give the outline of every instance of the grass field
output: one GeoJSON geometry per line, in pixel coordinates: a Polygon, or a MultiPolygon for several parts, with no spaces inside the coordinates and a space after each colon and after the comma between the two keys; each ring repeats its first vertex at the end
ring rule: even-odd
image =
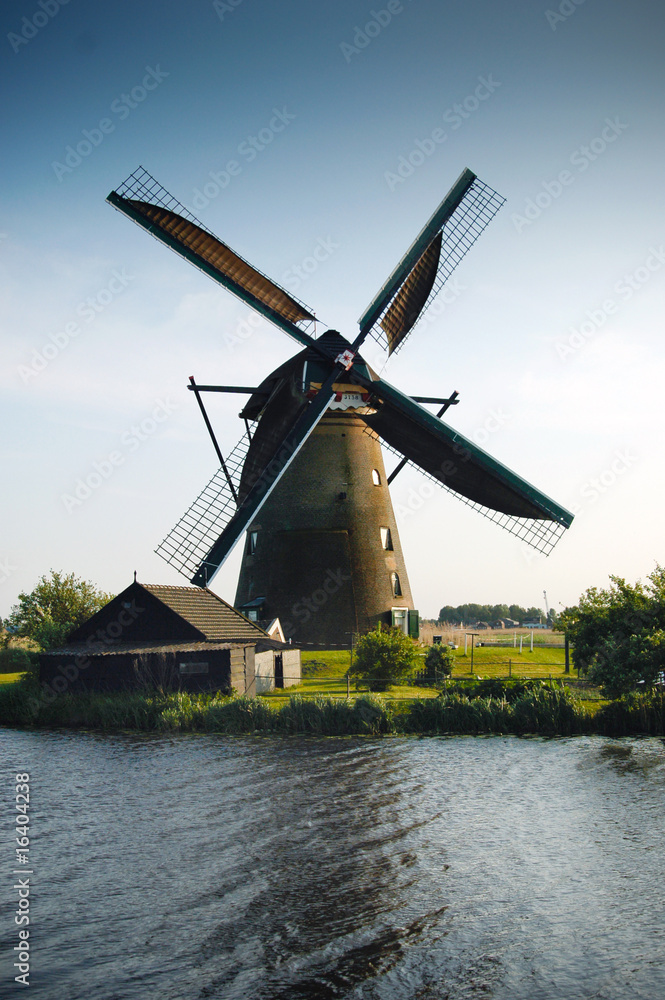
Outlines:
{"type": "Polygon", "coordinates": [[[11,683],[20,679],[23,675],[23,673],[2,673],[0,676],[0,685],[11,683]]]}
{"type": "Polygon", "coordinates": [[[473,649],[473,670],[470,646],[465,657],[463,646],[455,650],[455,664],[452,676],[462,676],[466,674],[485,676],[504,676],[537,677],[546,678],[550,675],[563,677],[565,668],[565,650],[549,647],[535,647],[532,654],[526,643],[520,655],[519,648],[492,646],[485,646],[473,649]]]}
{"type": "MultiPolygon", "coordinates": [[[[526,649],[520,656],[518,648],[485,646],[474,649],[472,672],[470,647],[465,657],[463,646],[455,650],[455,665],[453,669],[453,679],[471,676],[492,677],[518,677],[564,679],[565,660],[563,649],[535,647],[532,654],[526,649]]],[[[277,700],[288,699],[291,695],[347,697],[346,673],[350,665],[350,651],[303,651],[302,656],[303,681],[298,685],[270,692],[266,697],[277,700]]],[[[388,700],[404,700],[436,697],[438,693],[436,688],[409,686],[392,687],[381,695],[388,700]]],[[[349,689],[353,696],[356,692],[353,682],[349,689]]]]}

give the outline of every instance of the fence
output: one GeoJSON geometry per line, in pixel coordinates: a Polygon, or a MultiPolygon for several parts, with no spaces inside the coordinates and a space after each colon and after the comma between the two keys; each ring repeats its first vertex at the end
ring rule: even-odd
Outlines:
{"type": "MultiPolygon", "coordinates": [[[[395,683],[392,677],[372,677],[372,689],[364,680],[346,675],[324,676],[316,674],[299,678],[295,676],[284,676],[284,681],[296,682],[298,686],[297,692],[286,682],[284,687],[274,688],[269,694],[289,697],[294,693],[303,698],[330,697],[343,697],[350,698],[352,694],[360,695],[371,690],[377,691],[391,687],[390,698],[404,697],[408,699],[417,698],[418,694],[413,693],[413,688],[435,688],[444,690],[447,686],[482,679],[475,673],[456,673],[452,676],[446,676],[440,671],[420,671],[401,685],[395,683]],[[400,687],[409,687],[411,691],[402,695],[398,692],[400,687]]],[[[507,673],[501,674],[491,673],[492,680],[508,680],[512,679],[535,680],[551,683],[570,679],[570,675],[552,668],[552,663],[531,663],[524,665],[527,671],[541,667],[549,668],[549,673],[517,672],[509,659],[507,673]]],[[[492,661],[496,664],[506,666],[505,661],[492,661]]],[[[489,661],[485,661],[481,667],[487,666],[489,661]]]]}

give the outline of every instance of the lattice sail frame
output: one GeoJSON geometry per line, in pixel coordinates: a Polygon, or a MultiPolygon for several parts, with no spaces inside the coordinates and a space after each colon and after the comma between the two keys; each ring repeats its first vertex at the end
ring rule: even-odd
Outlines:
{"type": "MultiPolygon", "coordinates": [[[[180,216],[209,235],[212,239],[221,243],[216,235],[173,196],[143,167],[140,166],[122,182],[114,193],[126,200],[144,202],[180,216]]],[[[251,264],[239,254],[228,247],[232,254],[250,270],[256,273],[269,285],[283,293],[301,307],[303,311],[311,315],[312,319],[299,319],[292,321],[291,331],[286,324],[280,327],[289,335],[297,334],[299,329],[310,337],[315,337],[317,320],[310,308],[296,296],[282,288],[262,271],[251,264]]],[[[196,261],[189,258],[189,263],[211,276],[196,261]]],[[[249,303],[252,307],[257,308],[256,303],[249,303]]],[[[159,239],[154,231],[150,234],[159,239]]],[[[236,296],[239,292],[230,289],[236,296]]],[[[172,252],[179,253],[171,246],[172,252]]],[[[297,335],[294,339],[299,342],[297,335]]]]}
{"type": "MultiPolygon", "coordinates": [[[[417,319],[391,352],[396,354],[422,322],[433,301],[453,272],[487,226],[505,203],[505,199],[487,184],[476,177],[457,207],[427,245],[400,287],[400,290],[416,268],[431,244],[441,235],[442,241],[437,272],[431,290],[417,319]]],[[[399,294],[399,289],[386,305],[368,333],[384,350],[391,350],[388,338],[382,327],[383,321],[394,306],[399,294]]]]}
{"type": "MultiPolygon", "coordinates": [[[[545,556],[550,554],[567,529],[566,525],[552,520],[529,518],[521,518],[493,510],[456,492],[416,464],[407,459],[407,464],[429,480],[438,488],[449,494],[545,556]]],[[[375,431],[368,427],[365,432],[379,439],[382,448],[389,452],[401,461],[405,458],[403,454],[377,435],[375,431]]]]}
{"type": "MultiPolygon", "coordinates": [[[[224,470],[220,467],[195,500],[155,550],[157,554],[190,581],[204,561],[212,546],[236,512],[237,505],[224,470]]],[[[225,460],[226,468],[238,494],[242,471],[250,441],[249,434],[244,434],[225,460]]]]}

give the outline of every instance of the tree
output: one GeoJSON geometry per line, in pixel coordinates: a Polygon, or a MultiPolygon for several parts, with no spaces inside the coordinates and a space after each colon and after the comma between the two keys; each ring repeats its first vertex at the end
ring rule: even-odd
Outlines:
{"type": "Polygon", "coordinates": [[[566,633],[573,645],[573,664],[594,683],[598,684],[612,698],[636,689],[638,685],[650,686],[654,684],[659,674],[665,667],[665,569],[658,567],[649,577],[646,586],[639,582],[633,586],[617,576],[610,576],[612,586],[608,589],[589,588],[582,596],[577,606],[565,609],[559,616],[554,628],[566,633]]]}
{"type": "Polygon", "coordinates": [[[19,593],[18,604],[13,606],[10,615],[5,624],[13,636],[29,638],[38,643],[42,649],[54,648],[63,643],[69,633],[82,624],[108,602],[113,596],[97,589],[94,584],[76,577],[73,573],[67,575],[51,570],[49,577],[43,575],[34,589],[29,593],[19,593]]]}
{"type": "Polygon", "coordinates": [[[454,663],[454,655],[453,651],[449,646],[440,644],[430,646],[425,659],[425,666],[429,675],[441,675],[447,677],[451,675],[454,663]]]}
{"type": "Polygon", "coordinates": [[[385,690],[392,684],[400,684],[409,679],[416,669],[417,644],[399,628],[382,626],[380,622],[376,629],[362,636],[357,643],[349,675],[375,691],[385,690]]]}

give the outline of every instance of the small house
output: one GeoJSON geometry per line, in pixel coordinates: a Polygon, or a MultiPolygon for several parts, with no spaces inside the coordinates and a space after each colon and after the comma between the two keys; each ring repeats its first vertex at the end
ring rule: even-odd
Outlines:
{"type": "Polygon", "coordinates": [[[140,584],[136,581],[71,634],[63,647],[40,654],[40,680],[54,692],[89,690],[113,691],[152,688],[195,691],[219,691],[253,695],[299,683],[301,675],[300,650],[284,642],[279,622],[272,623],[271,633],[246,617],[207,588],[140,584]]]}

